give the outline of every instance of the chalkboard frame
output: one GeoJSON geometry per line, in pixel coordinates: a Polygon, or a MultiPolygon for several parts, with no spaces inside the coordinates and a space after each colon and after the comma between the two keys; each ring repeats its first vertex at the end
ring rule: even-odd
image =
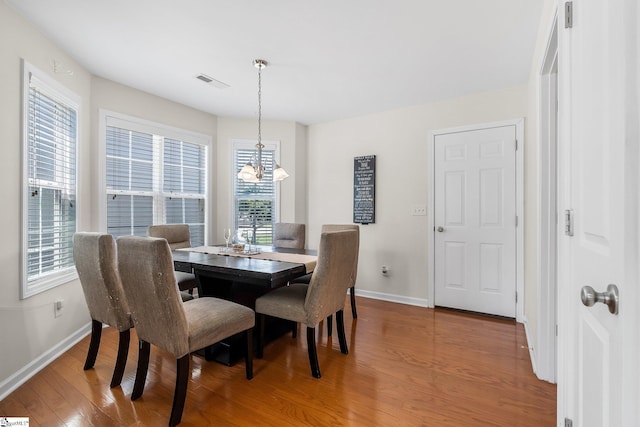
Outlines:
{"type": "Polygon", "coordinates": [[[367,155],[363,156],[354,157],[354,182],[353,205],[353,222],[365,225],[375,223],[375,197],[376,155],[367,155]]]}

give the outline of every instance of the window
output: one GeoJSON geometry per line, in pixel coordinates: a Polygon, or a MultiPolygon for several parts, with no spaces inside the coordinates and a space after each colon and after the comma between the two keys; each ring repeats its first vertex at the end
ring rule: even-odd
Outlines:
{"type": "MultiPolygon", "coordinates": [[[[248,183],[236,177],[234,181],[234,199],[233,203],[234,209],[234,228],[240,234],[247,230],[252,230],[255,243],[269,245],[273,240],[273,226],[277,220],[278,192],[276,184],[273,180],[273,167],[278,151],[278,143],[267,143],[263,141],[262,160],[265,170],[263,179],[257,183],[248,183]]],[[[234,141],[233,146],[235,174],[247,163],[257,164],[256,155],[257,155],[256,142],[234,141]]]]}
{"type": "Polygon", "coordinates": [[[146,236],[148,225],[158,224],[189,223],[192,246],[205,245],[207,193],[206,179],[207,175],[207,137],[131,118],[124,118],[120,115],[102,113],[104,117],[106,190],[106,230],[115,237],[126,235],[146,236]]]}
{"type": "Polygon", "coordinates": [[[76,173],[79,97],[28,63],[23,61],[24,79],[23,86],[23,142],[22,237],[21,298],[25,298],[77,278],[73,257],[73,235],[76,230],[76,173]]]}

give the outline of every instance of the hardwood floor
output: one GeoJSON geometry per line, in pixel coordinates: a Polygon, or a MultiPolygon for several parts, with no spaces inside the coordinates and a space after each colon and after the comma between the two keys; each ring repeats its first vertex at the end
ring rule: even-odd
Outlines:
{"type": "MultiPolygon", "coordinates": [[[[192,355],[192,372],[181,426],[301,426],[329,426],[340,425],[363,426],[554,426],[556,414],[556,386],[536,379],[532,371],[522,324],[446,310],[420,308],[358,297],[358,319],[353,323],[347,301],[345,315],[349,355],[340,354],[336,332],[327,342],[326,329],[318,340],[318,357],[323,378],[315,380],[310,373],[304,328],[294,340],[288,334],[265,346],[264,359],[254,361],[254,379],[246,381],[243,361],[230,368],[192,355]]],[[[175,360],[152,345],[149,373],[143,396],[135,402],[130,401],[137,359],[137,338],[134,331],[122,385],[113,389],[109,386],[117,352],[118,331],[108,328],[103,331],[101,347],[94,370],[82,371],[89,340],[84,339],[6,398],[0,402],[0,416],[30,416],[30,426],[162,426],[168,423],[175,382],[175,360]]]]}

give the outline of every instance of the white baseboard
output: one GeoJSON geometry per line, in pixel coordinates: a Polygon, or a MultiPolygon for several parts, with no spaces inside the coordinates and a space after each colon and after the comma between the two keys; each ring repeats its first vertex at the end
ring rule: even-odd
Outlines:
{"type": "Polygon", "coordinates": [[[0,401],[2,400],[21,385],[81,340],[91,332],[91,323],[88,323],[77,331],[22,368],[0,384],[0,401]]]}
{"type": "Polygon", "coordinates": [[[523,323],[525,331],[528,350],[529,350],[530,359],[532,367],[533,372],[538,376],[537,371],[535,349],[531,342],[528,325],[528,321],[526,316],[523,316],[523,323]]]}
{"type": "Polygon", "coordinates": [[[360,296],[362,297],[404,304],[423,307],[429,307],[428,303],[428,299],[422,299],[418,298],[401,296],[392,294],[383,293],[372,291],[363,290],[356,287],[356,296],[360,296]]]}

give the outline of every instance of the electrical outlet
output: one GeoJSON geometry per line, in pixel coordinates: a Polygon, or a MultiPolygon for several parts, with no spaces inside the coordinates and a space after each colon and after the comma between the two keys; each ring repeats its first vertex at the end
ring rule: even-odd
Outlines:
{"type": "Polygon", "coordinates": [[[54,315],[56,318],[62,315],[63,305],[63,300],[56,300],[54,303],[54,315]]]}
{"type": "Polygon", "coordinates": [[[427,209],[425,205],[414,205],[411,212],[412,216],[426,216],[427,214],[427,209]]]}

